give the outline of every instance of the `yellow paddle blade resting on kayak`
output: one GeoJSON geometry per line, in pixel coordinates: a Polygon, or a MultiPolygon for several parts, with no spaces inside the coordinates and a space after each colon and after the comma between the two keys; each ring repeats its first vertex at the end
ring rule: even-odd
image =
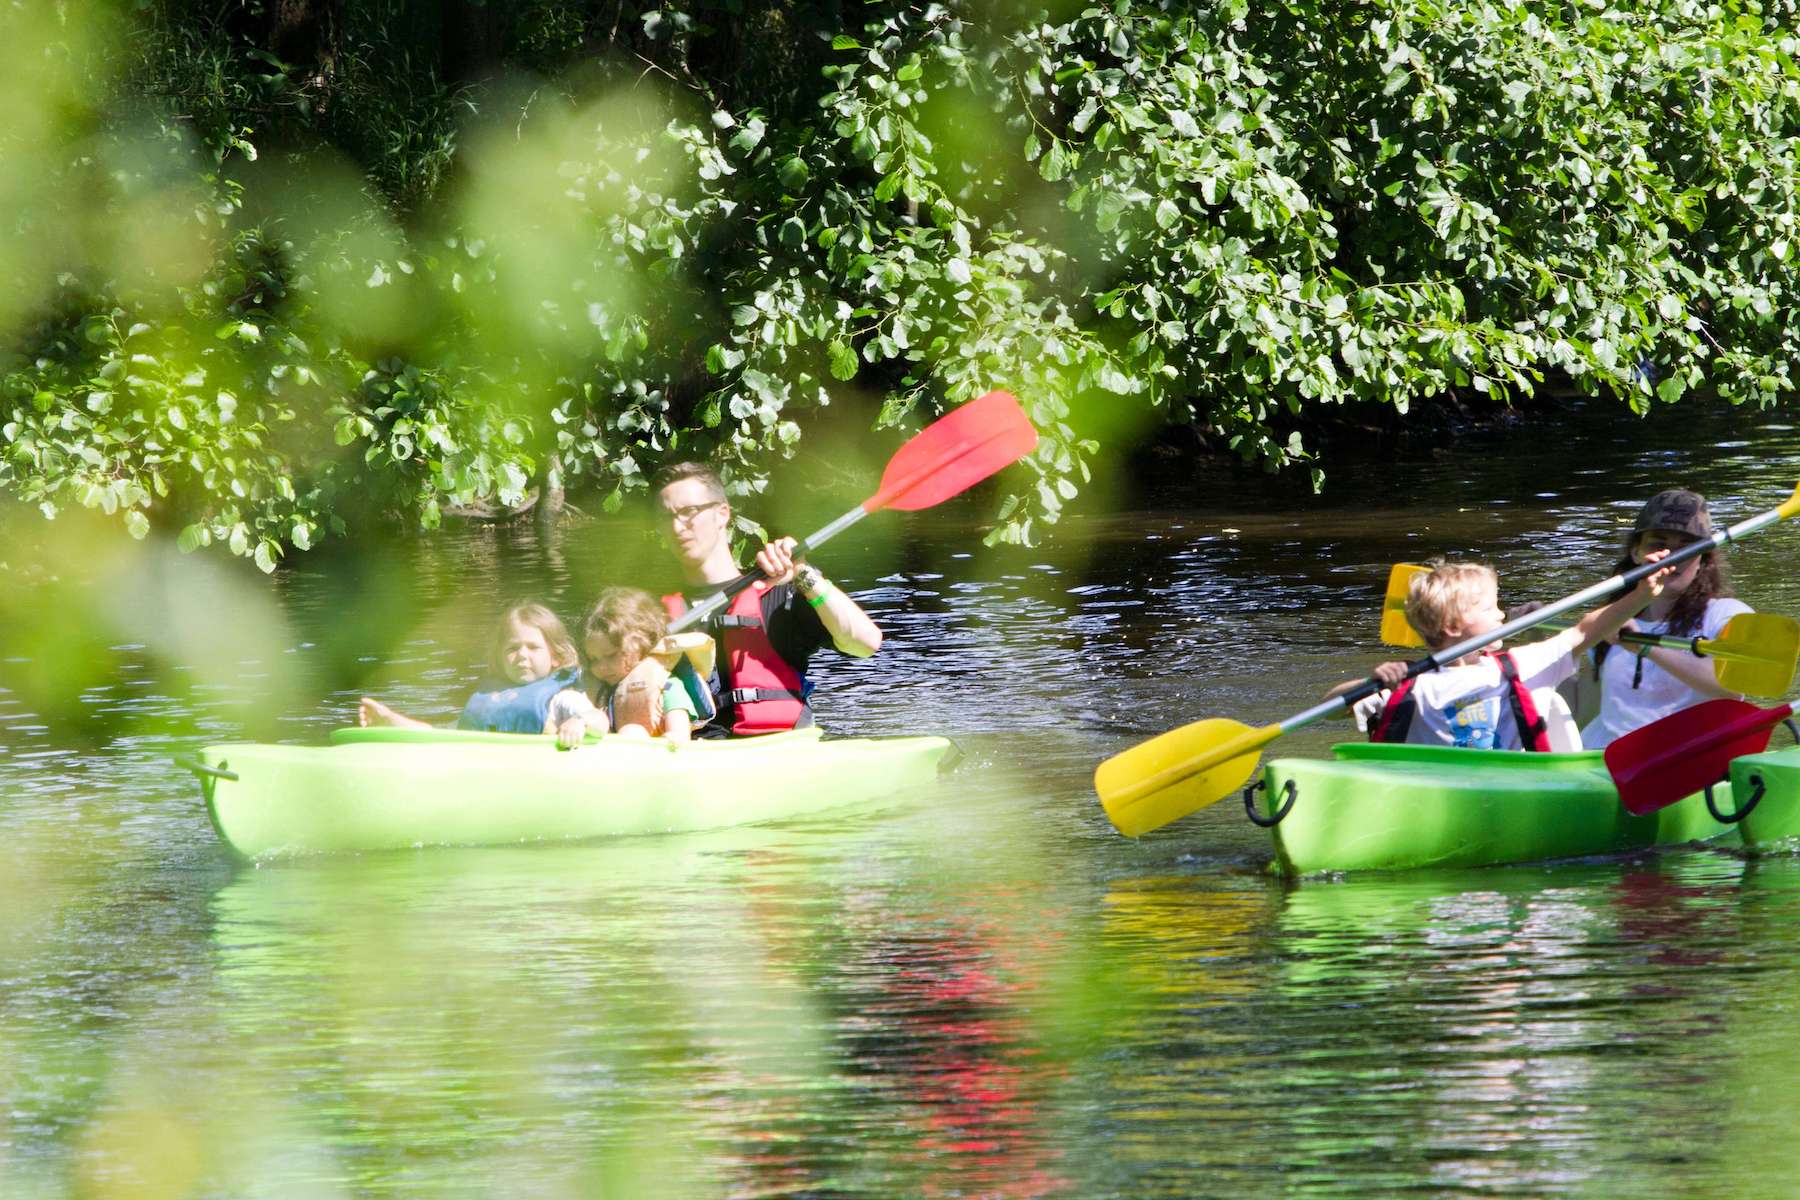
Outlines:
{"type": "Polygon", "coordinates": [[[1245,787],[1256,771],[1260,749],[1282,733],[1280,725],[1253,728],[1231,719],[1215,718],[1198,721],[1151,739],[1102,762],[1095,773],[1095,789],[1112,824],[1126,836],[1138,837],[1211,804],[1245,787]]]}
{"type": "Polygon", "coordinates": [[[1431,568],[1416,564],[1400,563],[1391,568],[1383,609],[1380,631],[1382,642],[1397,646],[1424,646],[1424,640],[1410,624],[1405,609],[1412,581],[1419,576],[1430,573],[1431,568]]]}

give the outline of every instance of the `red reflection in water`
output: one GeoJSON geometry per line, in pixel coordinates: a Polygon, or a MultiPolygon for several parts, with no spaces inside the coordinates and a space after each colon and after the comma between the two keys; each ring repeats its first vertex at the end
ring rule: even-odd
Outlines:
{"type": "Polygon", "coordinates": [[[985,926],[961,917],[938,917],[896,931],[890,922],[864,946],[854,969],[870,992],[860,1005],[849,1037],[859,1068],[909,1109],[916,1136],[912,1157],[927,1169],[921,1194],[1033,1198],[1065,1191],[1070,1182],[1052,1168],[1061,1152],[1052,1145],[1043,1105],[1064,1069],[1044,1053],[1026,1016],[1034,999],[1042,1003],[1044,987],[1028,966],[1055,962],[1054,938],[985,926]]]}

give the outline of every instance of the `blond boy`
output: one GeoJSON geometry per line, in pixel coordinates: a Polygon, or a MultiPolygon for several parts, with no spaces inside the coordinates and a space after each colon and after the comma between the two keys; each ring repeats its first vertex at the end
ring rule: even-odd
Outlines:
{"type": "MultiPolygon", "coordinates": [[[[1618,599],[1585,615],[1572,627],[1544,640],[1505,651],[1500,641],[1408,681],[1406,662],[1382,662],[1373,673],[1385,688],[1350,707],[1360,727],[1376,740],[1485,749],[1549,748],[1533,693],[1545,693],[1576,672],[1575,658],[1599,642],[1612,637],[1659,594],[1667,571],[1652,574],[1618,599]]],[[[1498,579],[1491,567],[1467,563],[1439,563],[1412,581],[1406,606],[1408,620],[1435,653],[1502,627],[1506,619],[1498,604],[1498,579]]],[[[1341,695],[1360,685],[1360,680],[1337,685],[1326,697],[1341,695]]]]}

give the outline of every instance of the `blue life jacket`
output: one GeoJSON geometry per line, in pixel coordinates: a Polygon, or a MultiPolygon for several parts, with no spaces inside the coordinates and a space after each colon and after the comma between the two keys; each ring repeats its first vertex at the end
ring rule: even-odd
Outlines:
{"type": "Polygon", "coordinates": [[[559,692],[567,688],[579,686],[579,669],[565,668],[532,683],[515,685],[503,680],[486,679],[469,699],[457,723],[457,728],[495,732],[540,734],[544,732],[550,701],[559,692]]]}

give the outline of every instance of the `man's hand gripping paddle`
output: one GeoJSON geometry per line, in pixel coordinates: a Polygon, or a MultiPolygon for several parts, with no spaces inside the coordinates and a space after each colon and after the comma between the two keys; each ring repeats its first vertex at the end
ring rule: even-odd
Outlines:
{"type": "MultiPolygon", "coordinates": [[[[1037,446],[1038,434],[1011,393],[995,390],[954,409],[918,432],[893,455],[873,496],[800,542],[792,554],[797,560],[868,515],[886,508],[911,511],[929,508],[964,491],[1030,453],[1037,446]]],[[[668,627],[673,634],[700,624],[727,604],[764,575],[755,567],[698,602],[668,627]]]]}
{"type": "MultiPolygon", "coordinates": [[[[1253,727],[1225,718],[1202,720],[1151,739],[1100,763],[1094,784],[1110,821],[1123,833],[1133,837],[1149,832],[1213,803],[1241,788],[1254,774],[1262,747],[1288,732],[1314,722],[1383,688],[1372,676],[1347,693],[1314,706],[1273,725],[1253,727]]],[[[1741,539],[1800,512],[1799,486],[1782,505],[1675,551],[1661,559],[1607,579],[1507,623],[1486,634],[1467,639],[1409,665],[1406,678],[1413,678],[1575,609],[1588,607],[1660,570],[1682,563],[1718,546],[1741,539]]]]}

